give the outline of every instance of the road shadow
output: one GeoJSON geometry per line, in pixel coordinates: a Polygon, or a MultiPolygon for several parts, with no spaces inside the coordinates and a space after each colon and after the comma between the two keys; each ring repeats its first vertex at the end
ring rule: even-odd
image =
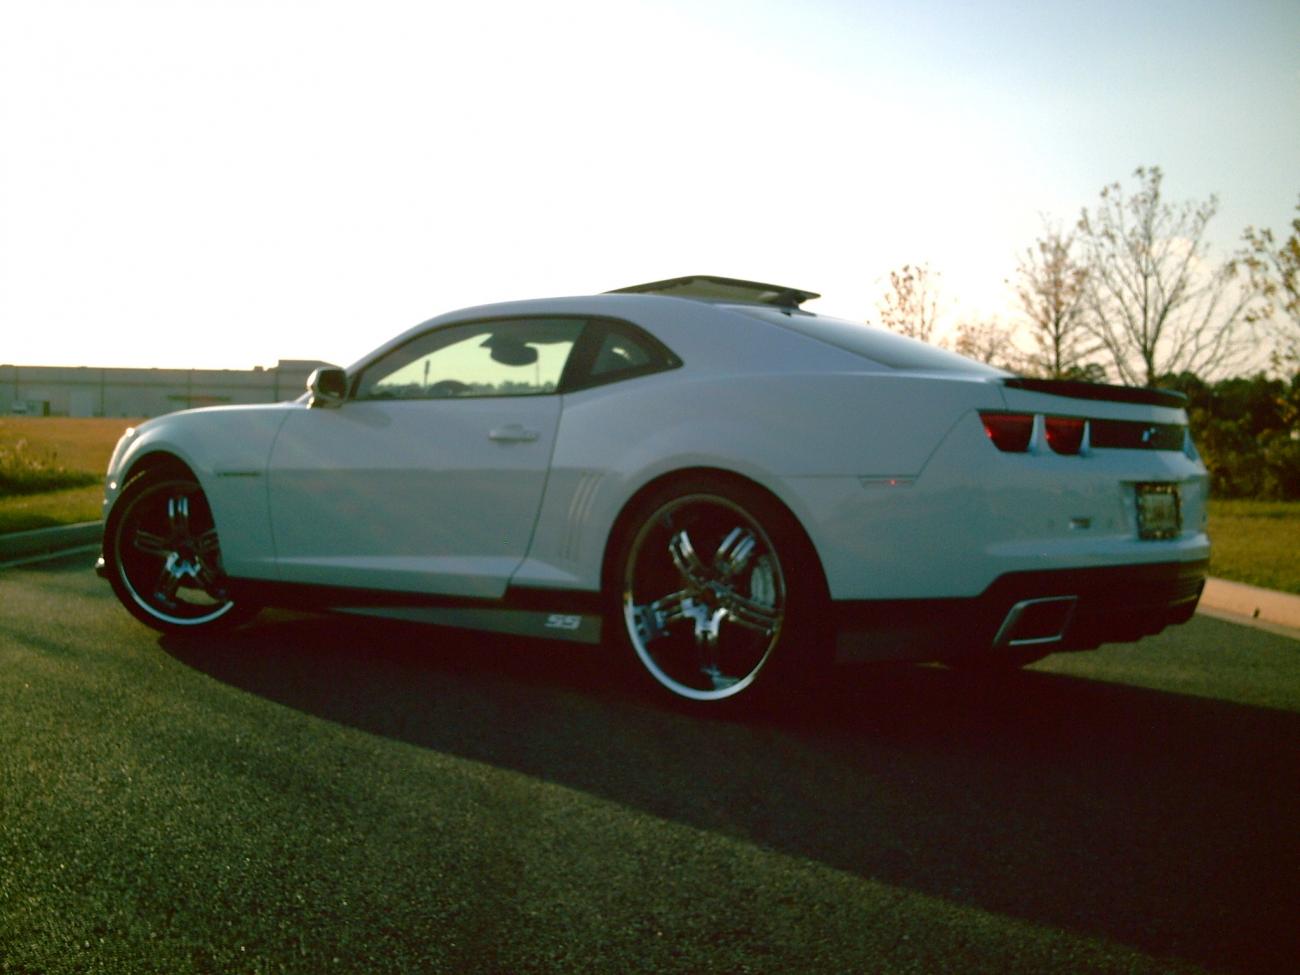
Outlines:
{"type": "Polygon", "coordinates": [[[779,713],[715,719],[676,708],[622,678],[600,649],[350,618],[266,614],[257,625],[218,637],[162,640],[172,657],[221,681],[304,712],[372,733],[545,779],[659,816],[961,904],[1131,945],[1153,955],[1236,972],[1292,971],[1300,950],[1297,922],[1300,885],[1300,715],[1032,671],[988,683],[930,666],[859,667],[841,672],[829,687],[779,713]]]}

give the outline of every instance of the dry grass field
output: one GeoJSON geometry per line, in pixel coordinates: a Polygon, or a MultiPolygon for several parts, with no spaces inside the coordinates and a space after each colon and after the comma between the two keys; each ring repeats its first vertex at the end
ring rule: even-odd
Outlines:
{"type": "Polygon", "coordinates": [[[106,418],[2,417],[0,421],[0,452],[18,452],[51,468],[64,468],[94,476],[92,483],[39,493],[12,494],[0,490],[0,532],[18,531],[97,520],[101,515],[102,488],[99,483],[116,442],[124,430],[138,420],[106,418]]]}
{"type": "Polygon", "coordinates": [[[141,421],[117,418],[7,417],[1,417],[0,422],[0,447],[12,447],[21,441],[26,441],[30,450],[46,456],[56,463],[69,468],[103,474],[115,443],[126,428],[141,421]]]}

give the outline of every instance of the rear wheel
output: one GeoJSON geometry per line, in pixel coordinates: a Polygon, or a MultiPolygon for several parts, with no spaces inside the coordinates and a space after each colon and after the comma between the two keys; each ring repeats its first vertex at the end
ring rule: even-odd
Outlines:
{"type": "Polygon", "coordinates": [[[754,487],[700,478],[662,488],[639,505],[630,521],[618,555],[616,624],[645,672],[658,686],[681,699],[704,702],[754,696],[779,684],[785,689],[814,675],[823,660],[824,586],[815,556],[794,519],[775,501],[754,487]]]}
{"type": "Polygon", "coordinates": [[[188,474],[173,472],[147,472],[132,479],[123,490],[106,524],[104,557],[108,578],[118,598],[131,613],[148,625],[163,631],[190,631],[232,625],[256,613],[256,608],[236,603],[230,592],[221,561],[220,548],[212,512],[198,483],[188,474]]]}

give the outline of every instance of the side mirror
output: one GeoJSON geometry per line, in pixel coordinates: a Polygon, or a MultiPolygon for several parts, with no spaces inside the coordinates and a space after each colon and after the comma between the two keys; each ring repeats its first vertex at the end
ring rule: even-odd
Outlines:
{"type": "Polygon", "coordinates": [[[308,379],[306,388],[309,395],[308,404],[310,408],[337,407],[342,405],[346,398],[347,390],[347,376],[343,369],[336,367],[322,367],[314,370],[308,379]]]}

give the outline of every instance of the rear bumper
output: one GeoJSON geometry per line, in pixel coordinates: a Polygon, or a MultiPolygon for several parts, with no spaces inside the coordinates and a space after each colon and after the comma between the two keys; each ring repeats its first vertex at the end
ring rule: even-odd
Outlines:
{"type": "Polygon", "coordinates": [[[1045,652],[1092,649],[1102,643],[1134,641],[1192,617],[1204,586],[1209,561],[1201,561],[1010,573],[1000,577],[977,597],[965,598],[836,601],[833,605],[837,660],[842,662],[880,660],[945,660],[998,652],[1015,642],[1029,643],[1045,652]]]}

